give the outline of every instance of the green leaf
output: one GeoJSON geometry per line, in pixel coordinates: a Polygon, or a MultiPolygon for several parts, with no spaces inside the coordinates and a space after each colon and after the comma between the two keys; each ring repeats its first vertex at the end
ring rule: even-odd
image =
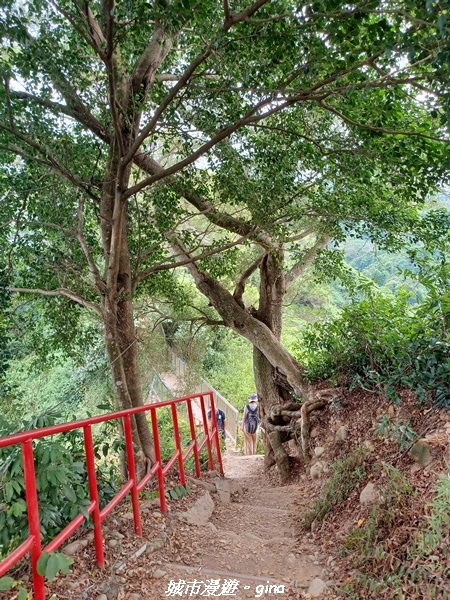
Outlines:
{"type": "Polygon", "coordinates": [[[74,561],[70,558],[66,556],[62,553],[56,553],[55,555],[57,558],[60,571],[65,574],[68,574],[70,570],[70,566],[72,565],[74,561]]]}
{"type": "Polygon", "coordinates": [[[175,490],[180,498],[186,496],[187,493],[185,488],[181,485],[177,486],[176,486],[175,490]]]}
{"type": "Polygon", "coordinates": [[[76,494],[73,490],[73,489],[66,485],[63,485],[62,488],[63,493],[66,498],[71,502],[76,502],[77,498],[76,494]]]}
{"type": "Polygon", "coordinates": [[[28,596],[28,593],[26,589],[22,587],[19,588],[19,593],[17,599],[18,600],[27,600],[28,596]]]}
{"type": "Polygon", "coordinates": [[[37,571],[39,575],[44,576],[45,576],[46,572],[47,564],[49,560],[50,554],[46,552],[43,552],[40,557],[37,563],[37,571]]]}
{"type": "Polygon", "coordinates": [[[14,488],[12,484],[12,482],[7,482],[5,486],[5,497],[7,502],[9,502],[12,498],[14,494],[14,488]]]}
{"type": "Polygon", "coordinates": [[[60,570],[59,566],[59,562],[57,554],[51,553],[49,557],[45,571],[45,575],[49,582],[52,582],[60,570]]]}
{"type": "Polygon", "coordinates": [[[0,578],[0,591],[6,591],[10,589],[16,585],[16,581],[13,578],[9,577],[2,577],[4,578],[0,578]]]}

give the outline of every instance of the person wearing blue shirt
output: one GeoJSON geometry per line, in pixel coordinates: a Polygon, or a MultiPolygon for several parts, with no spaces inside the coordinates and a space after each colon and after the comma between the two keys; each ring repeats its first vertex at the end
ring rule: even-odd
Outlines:
{"type": "MultiPolygon", "coordinates": [[[[223,410],[219,409],[216,409],[216,416],[217,428],[221,436],[225,441],[226,435],[226,416],[223,410]]],[[[211,428],[211,409],[210,409],[207,414],[209,425],[211,428]]]]}

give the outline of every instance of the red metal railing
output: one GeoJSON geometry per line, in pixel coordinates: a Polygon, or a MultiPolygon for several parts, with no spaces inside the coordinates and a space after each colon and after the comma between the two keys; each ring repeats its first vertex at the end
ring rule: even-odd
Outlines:
{"type": "Polygon", "coordinates": [[[219,471],[223,476],[223,471],[213,394],[209,392],[180,398],[54,426],[19,433],[0,438],[0,448],[21,444],[29,531],[29,537],[15,550],[0,563],[0,578],[27,554],[31,554],[32,579],[35,600],[45,600],[44,578],[37,573],[37,563],[42,552],[52,552],[58,549],[64,542],[85,520],[85,516],[79,513],[46,547],[42,548],[40,532],[39,505],[36,483],[32,440],[83,428],[90,501],[86,511],[92,516],[97,564],[101,569],[104,565],[103,538],[101,524],[109,514],[126,495],[130,492],[134,519],[134,528],[137,535],[142,536],[139,495],[153,476],[157,477],[160,505],[163,514],[167,511],[164,486],[164,477],[177,462],[181,486],[186,484],[184,463],[192,451],[197,478],[201,476],[199,453],[206,446],[210,471],[214,469],[213,448],[216,456],[216,463],[219,471]],[[100,510],[92,433],[92,426],[116,419],[122,419],[125,438],[125,445],[128,469],[128,480],[121,489],[104,508],[100,510]],[[154,442],[156,463],[141,481],[137,481],[132,437],[131,416],[143,412],[149,412],[154,442]],[[157,409],[170,405],[176,451],[166,464],[162,463],[157,416],[157,409]],[[178,420],[177,405],[186,403],[191,440],[185,451],[182,448],[178,420]],[[204,436],[199,444],[197,437],[192,402],[199,400],[202,418],[204,436]],[[209,406],[211,410],[211,428],[208,427],[206,398],[209,398],[209,406]]]}

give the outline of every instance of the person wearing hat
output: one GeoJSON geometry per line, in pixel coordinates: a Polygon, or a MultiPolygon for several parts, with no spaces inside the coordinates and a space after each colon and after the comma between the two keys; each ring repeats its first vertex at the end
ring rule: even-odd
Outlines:
{"type": "Polygon", "coordinates": [[[241,428],[244,434],[244,451],[245,455],[252,455],[256,454],[257,448],[257,432],[259,424],[258,397],[256,393],[250,394],[249,403],[245,406],[241,428]]]}

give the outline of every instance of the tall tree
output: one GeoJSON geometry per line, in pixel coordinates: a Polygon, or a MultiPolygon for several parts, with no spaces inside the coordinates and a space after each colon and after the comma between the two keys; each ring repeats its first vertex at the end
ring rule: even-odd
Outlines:
{"type": "MultiPolygon", "coordinates": [[[[311,245],[300,249],[290,272],[293,278],[359,206],[360,213],[375,212],[380,223],[384,212],[362,201],[376,184],[387,194],[385,160],[393,161],[391,182],[405,201],[410,193],[425,193],[436,179],[430,170],[440,159],[434,144],[446,119],[448,60],[447,3],[367,2],[341,4],[328,0],[300,5],[289,0],[258,0],[252,4],[206,1],[195,3],[180,1],[132,2],[63,0],[5,1],[0,11],[2,42],[2,107],[0,117],[1,180],[7,263],[12,269],[8,288],[20,293],[62,297],[96,313],[103,323],[112,374],[120,403],[125,407],[142,405],[133,306],[135,295],[172,285],[169,270],[186,263],[226,323],[251,340],[256,349],[258,385],[264,387],[276,368],[296,393],[309,395],[301,369],[280,344],[280,303],[286,289],[282,271],[286,235],[294,243],[311,232],[311,245]],[[196,265],[239,244],[256,242],[264,251],[251,268],[261,269],[261,302],[253,316],[242,305],[241,292],[247,276],[244,272],[233,297],[196,265]],[[205,220],[226,233],[198,239],[196,224],[205,220]],[[386,136],[396,137],[395,144],[386,143],[386,136]],[[419,100],[434,118],[418,107],[419,100]]],[[[151,441],[144,417],[135,419],[138,435],[146,456],[151,459],[151,441]]],[[[276,402],[279,391],[271,385],[266,407],[276,402]]],[[[391,209],[383,218],[395,225],[397,213],[391,209]]]]}

